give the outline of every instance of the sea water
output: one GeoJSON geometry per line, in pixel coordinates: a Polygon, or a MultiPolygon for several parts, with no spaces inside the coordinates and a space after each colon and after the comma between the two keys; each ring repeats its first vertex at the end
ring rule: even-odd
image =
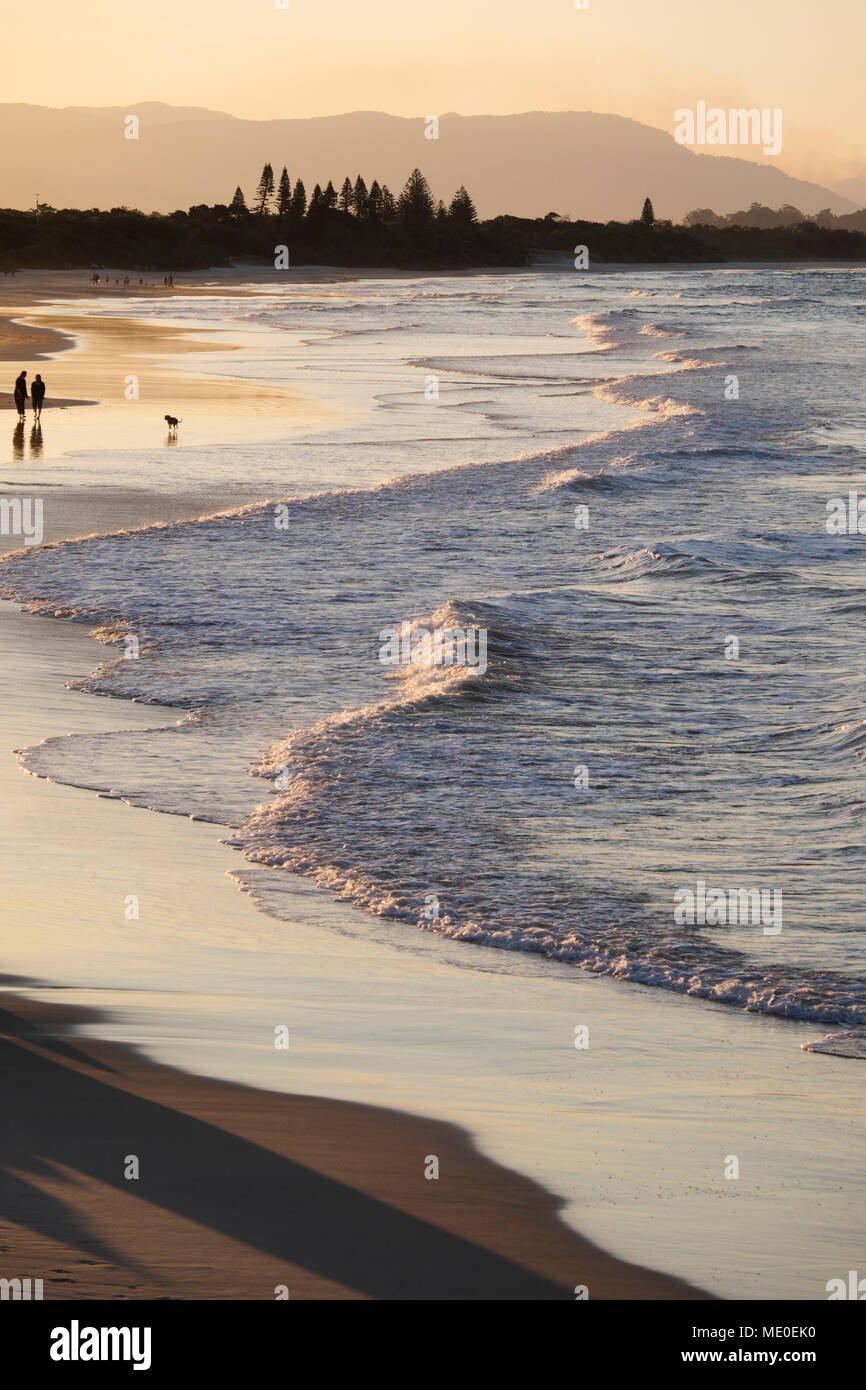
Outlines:
{"type": "MultiPolygon", "coordinates": [[[[854,1034],[865,1023],[862,899],[864,860],[864,535],[827,528],[834,500],[866,487],[862,273],[845,267],[519,274],[259,288],[255,294],[136,304],[135,311],[172,321],[260,331],[261,350],[196,360],[195,369],[274,380],[344,407],[341,421],[292,440],[172,452],[172,485],[203,486],[202,519],[28,551],[2,564],[1,590],[36,610],[85,620],[118,648],[78,688],[170,706],[163,729],[51,740],[23,755],[32,772],[229,826],[239,877],[266,912],[291,919],[293,875],[302,874],[381,919],[476,943],[854,1034]],[[487,665],[383,662],[383,633],[401,628],[484,632],[487,665]],[[209,516],[204,491],[241,478],[271,500],[209,516]],[[715,893],[716,910],[684,919],[677,905],[715,893]],[[779,903],[777,915],[717,910],[734,901],[779,903]]],[[[166,486],[160,457],[75,458],[76,470],[166,486]]]]}

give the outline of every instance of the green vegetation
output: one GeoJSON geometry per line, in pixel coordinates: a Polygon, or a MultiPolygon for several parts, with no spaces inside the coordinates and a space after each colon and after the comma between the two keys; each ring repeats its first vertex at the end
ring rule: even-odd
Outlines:
{"type": "Polygon", "coordinates": [[[575,246],[587,245],[591,264],[608,263],[719,262],[749,260],[866,260],[866,236],[861,232],[837,228],[827,229],[807,220],[794,226],[765,229],[746,226],[679,226],[667,221],[616,223],[566,222],[548,217],[537,223],[506,217],[482,225],[493,228],[501,225],[513,239],[534,251],[560,251],[569,255],[575,246]]]}
{"type": "Polygon", "coordinates": [[[722,216],[709,209],[697,209],[687,214],[684,221],[687,226],[744,227],[771,229],[783,227],[794,227],[804,223],[811,223],[826,229],[843,229],[866,232],[866,209],[846,214],[834,214],[830,209],[825,209],[810,217],[792,205],[784,205],[778,210],[753,202],[748,210],[741,210],[722,216]]]}
{"type": "Polygon", "coordinates": [[[571,259],[577,246],[588,246],[590,264],[794,259],[866,260],[866,213],[839,219],[828,213],[810,221],[795,209],[753,209],[758,225],[749,225],[747,212],[722,219],[708,209],[692,213],[680,227],[656,218],[648,197],[640,217],[628,223],[569,221],[552,212],[536,219],[505,216],[479,222],[471,195],[461,186],[447,204],[435,199],[421,171],[413,170],[398,198],[377,180],[343,178],[339,193],[333,181],[316,185],[309,199],[300,178],[293,187],[285,166],[277,183],[272,166],[266,163],[250,205],[239,186],[228,204],[199,205],[169,214],[145,214],[129,208],[58,210],[40,204],[36,211],[0,210],[0,270],[85,268],[91,270],[176,271],[240,264],[274,265],[277,248],[287,245],[291,264],[443,269],[525,265],[537,258],[571,259]]]}

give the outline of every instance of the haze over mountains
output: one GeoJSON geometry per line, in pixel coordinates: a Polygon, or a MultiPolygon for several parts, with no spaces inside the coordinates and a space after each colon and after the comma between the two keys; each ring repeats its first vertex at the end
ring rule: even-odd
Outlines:
{"type": "Polygon", "coordinates": [[[639,216],[644,197],[651,196],[657,216],[680,220],[691,208],[710,207],[722,213],[757,202],[777,208],[790,203],[810,214],[827,208],[839,214],[863,205],[856,192],[862,180],[850,180],[852,198],[789,176],[775,167],[745,158],[699,154],[675,142],[671,134],[620,116],[585,112],[538,112],[493,116],[441,115],[438,140],[425,138],[425,120],[368,112],[299,119],[250,121],[207,110],[144,102],[121,108],[56,108],[0,103],[0,206],[33,208],[36,198],[55,207],[129,207],[166,212],[200,203],[228,203],[238,183],[250,199],[265,161],[304,180],[309,195],[315,182],[341,184],[345,174],[383,181],[397,194],[415,165],[427,175],[435,194],[448,200],[461,183],[468,187],[482,218],[507,212],[522,216],[542,216],[550,211],[591,220],[629,219],[639,216]],[[124,138],[125,117],[139,117],[140,139],[124,138]]]}
{"type": "Polygon", "coordinates": [[[859,174],[841,181],[836,186],[836,191],[845,197],[854,200],[858,208],[866,207],[866,167],[864,167],[859,174]]]}

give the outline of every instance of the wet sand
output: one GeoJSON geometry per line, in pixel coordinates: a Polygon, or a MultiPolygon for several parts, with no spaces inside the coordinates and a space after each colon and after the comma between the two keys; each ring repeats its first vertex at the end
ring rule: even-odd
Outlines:
{"type": "MultiPolygon", "coordinates": [[[[290,387],[223,375],[208,375],[180,369],[184,357],[195,354],[234,352],[242,335],[242,329],[207,332],[195,327],[175,327],[144,319],[106,318],[36,307],[22,312],[22,324],[10,317],[0,318],[0,358],[28,370],[28,386],[38,370],[48,384],[44,414],[73,407],[66,425],[66,447],[132,447],[166,435],[165,414],[186,420],[185,439],[195,430],[194,442],[231,442],[232,438],[245,437],[254,423],[260,437],[278,436],[321,419],[323,409],[290,387]],[[80,407],[100,405],[99,419],[80,419],[80,407]],[[76,425],[77,438],[68,436],[76,425]]],[[[13,409],[12,381],[18,370],[11,369],[8,391],[0,391],[0,409],[13,409]]],[[[31,402],[27,400],[27,425],[32,423],[31,402]]]]}
{"type": "MultiPolygon", "coordinates": [[[[66,691],[63,680],[91,669],[105,655],[80,627],[22,615],[0,604],[0,715],[8,946],[0,959],[21,977],[4,1024],[12,1120],[4,1129],[0,1276],[44,1277],[47,1297],[272,1298],[279,1282],[295,1297],[573,1297],[575,1284],[588,1284],[591,1297],[689,1298],[698,1284],[733,1297],[820,1296],[828,1274],[854,1263],[861,1236],[836,1174],[849,1172],[863,1135],[849,1062],[799,1052],[797,1040],[815,1035],[806,1025],[753,1018],[583,975],[510,981],[491,962],[482,983],[449,960],[468,948],[431,938],[424,958],[402,949],[397,927],[379,931],[366,916],[354,942],[352,909],[312,890],[299,880],[297,926],[273,922],[225,881],[225,870],[243,867],[219,841],[220,828],[134,810],[116,801],[26,777],[10,750],[66,731],[143,728],[172,721],[173,713],[66,691]],[[576,1072],[569,1040],[576,1007],[591,1013],[608,1045],[584,1056],[576,1072]],[[288,1004],[303,1047],[281,1055],[259,1033],[284,1020],[288,1004]],[[132,937],[117,911],[131,885],[148,904],[146,920],[132,937]],[[688,1275],[693,1288],[587,1245],[582,1230],[624,1256],[688,1275]],[[724,1183],[721,1160],[729,1151],[749,1155],[743,1184],[724,1183]],[[274,1009],[255,990],[257,953],[278,988],[274,1009]],[[560,1202],[513,1167],[568,1195],[569,1227],[556,1216],[560,1202]],[[474,1294],[451,1265],[453,1253],[478,1275],[474,1294]],[[142,1160],[141,1179],[123,1179],[128,1153],[142,1160]],[[441,1161],[438,1182],[422,1176],[430,1153],[441,1161]],[[798,1249],[804,1210],[810,1224],[809,1249],[798,1249]],[[468,1131],[484,1137],[485,1158],[465,1138],[468,1131]],[[250,993],[231,991],[239,975],[250,993]]],[[[45,539],[202,514],[202,496],[140,489],[70,487],[64,462],[50,474],[63,496],[45,539]]],[[[119,403],[64,412],[91,439],[127,409],[119,403]]],[[[91,321],[76,356],[110,362],[109,344],[125,339],[91,321]]],[[[166,382],[180,392],[184,377],[164,336],[166,382]]],[[[126,320],[130,352],[155,347],[126,320]]],[[[231,426],[228,417],[213,420],[215,436],[231,426]]]]}
{"type": "MultiPolygon", "coordinates": [[[[5,1121],[0,1139],[0,1275],[43,1278],[45,1299],[273,1299],[282,1285],[293,1299],[574,1299],[575,1285],[587,1285],[593,1298],[683,1299],[708,1297],[680,1281],[611,1257],[570,1230],[557,1216],[558,1200],[540,1187],[481,1156],[461,1130],[445,1123],[337,1100],[282,1095],[196,1076],[148,1061],[133,1048],[81,1036],[99,1015],[69,1003],[62,988],[51,1004],[4,992],[0,1012],[5,1121]],[[133,1154],[141,1175],[127,1179],[133,1154]],[[439,1177],[424,1177],[435,1156],[439,1177]]],[[[101,430],[112,407],[131,420],[122,387],[126,367],[133,363],[171,399],[248,419],[264,412],[283,430],[288,416],[318,410],[291,392],[255,383],[181,376],[174,364],[180,353],[209,349],[204,334],[123,320],[61,314],[62,332],[49,326],[58,312],[18,306],[26,322],[17,324],[13,312],[0,319],[0,359],[50,363],[51,408],[69,405],[101,430]],[[99,409],[81,403],[95,394],[99,409]]],[[[201,497],[66,488],[47,540],[201,513],[201,497]]],[[[38,845],[68,838],[66,789],[50,788],[37,821],[25,821],[39,880],[38,845]],[[48,803],[57,819],[54,826],[41,818],[48,803]]],[[[28,660],[55,670],[61,699],[62,657],[52,662],[52,623],[28,660]]],[[[88,796],[86,821],[110,823],[122,808],[88,796]]],[[[89,824],[94,852],[106,842],[97,824],[89,824]]],[[[13,699],[27,699],[16,672],[13,699]]],[[[19,543],[4,537],[0,550],[19,543]]]]}
{"type": "Polygon", "coordinates": [[[1,1140],[3,1274],[23,1271],[44,1281],[45,1299],[274,1299],[283,1285],[292,1299],[573,1300],[575,1285],[587,1285],[593,1299],[690,1299],[706,1297],[685,1284],[612,1258],[559,1223],[554,1199],[531,1183],[481,1157],[458,1130],[446,1124],[367,1106],[276,1094],[200,1078],[148,1062],[130,1049],[69,1035],[71,1025],[87,1025],[87,1014],[64,1003],[61,990],[54,1007],[0,994],[0,1022],[5,1118],[1,1140]],[[436,1157],[439,1177],[424,1177],[436,1157]]]}

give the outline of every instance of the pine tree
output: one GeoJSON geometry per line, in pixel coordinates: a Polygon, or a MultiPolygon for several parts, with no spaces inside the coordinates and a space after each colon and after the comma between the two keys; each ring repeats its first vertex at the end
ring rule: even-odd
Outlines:
{"type": "Polygon", "coordinates": [[[278,216],[282,219],[288,216],[290,210],[292,198],[291,191],[291,186],[286,167],[284,165],[280,178],[277,196],[277,210],[278,216]]]}
{"type": "Polygon", "coordinates": [[[322,196],[324,207],[328,210],[334,209],[337,204],[337,193],[330,179],[322,196]]]}
{"type": "Polygon", "coordinates": [[[345,213],[349,213],[352,209],[354,205],[354,200],[353,187],[348,175],[344,180],[339,197],[339,205],[341,210],[345,213]]]}
{"type": "Polygon", "coordinates": [[[437,204],[436,211],[436,221],[440,224],[445,223],[448,219],[449,213],[445,206],[444,202],[440,199],[437,204]]]}
{"type": "Polygon", "coordinates": [[[655,222],[655,216],[653,206],[649,196],[645,200],[641,216],[641,222],[648,227],[652,226],[655,222]]]}
{"type": "Polygon", "coordinates": [[[302,180],[298,179],[292,194],[291,209],[291,214],[293,218],[298,220],[304,217],[307,209],[307,202],[305,188],[302,180]]]}
{"type": "Polygon", "coordinates": [[[434,204],[432,194],[426,179],[417,167],[410,174],[399,198],[398,209],[401,218],[404,222],[418,226],[431,222],[434,217],[434,204]]]}
{"type": "Polygon", "coordinates": [[[465,188],[461,185],[452,199],[449,209],[449,215],[456,222],[466,225],[477,223],[477,214],[473,201],[465,188]]]}
{"type": "Polygon", "coordinates": [[[359,218],[367,218],[369,215],[369,196],[364,179],[359,174],[356,179],[353,191],[353,203],[356,213],[359,218]]]}
{"type": "Polygon", "coordinates": [[[229,206],[230,215],[237,219],[240,219],[248,215],[248,210],[242,189],[238,186],[235,191],[233,198],[229,206]]]}
{"type": "Polygon", "coordinates": [[[268,162],[263,168],[262,174],[256,191],[255,210],[258,215],[263,215],[268,209],[268,205],[274,193],[274,176],[272,167],[268,162]]]}
{"type": "Polygon", "coordinates": [[[317,182],[310,199],[307,214],[308,218],[316,216],[322,211],[323,201],[323,194],[320,186],[317,182]]]}
{"type": "Polygon", "coordinates": [[[392,220],[396,217],[397,211],[397,206],[395,198],[387,186],[383,185],[381,190],[382,198],[382,218],[386,221],[392,220]]]}
{"type": "Polygon", "coordinates": [[[374,222],[378,221],[383,215],[383,192],[377,180],[374,180],[370,187],[366,200],[366,214],[369,221],[374,222]]]}

